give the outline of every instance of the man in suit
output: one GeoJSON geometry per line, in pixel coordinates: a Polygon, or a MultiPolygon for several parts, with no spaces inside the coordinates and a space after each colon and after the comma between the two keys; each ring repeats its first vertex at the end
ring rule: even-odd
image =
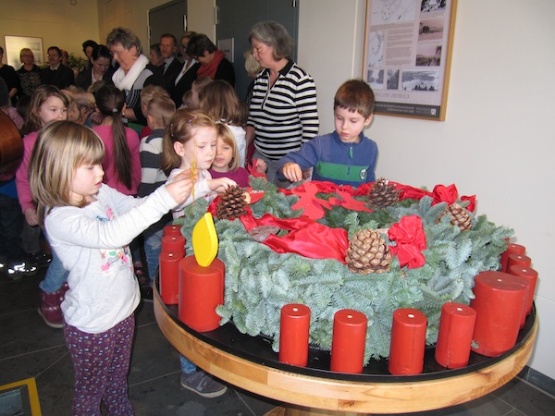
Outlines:
{"type": "Polygon", "coordinates": [[[60,48],[56,46],[50,46],[47,51],[47,57],[49,66],[41,70],[41,80],[42,84],[47,84],[54,85],[61,89],[64,89],[75,83],[75,75],[72,69],[62,63],[62,52],[60,48]]]}
{"type": "Polygon", "coordinates": [[[174,35],[167,33],[160,36],[160,50],[163,58],[162,69],[165,87],[170,94],[175,82],[175,80],[180,72],[183,64],[176,58],[177,48],[177,41],[174,35]]]}
{"type": "Polygon", "coordinates": [[[180,42],[180,46],[184,60],[183,64],[171,90],[170,95],[172,99],[175,102],[177,109],[183,105],[183,95],[191,89],[192,83],[197,77],[197,72],[200,65],[196,60],[187,55],[186,51],[189,39],[197,33],[192,31],[187,31],[182,36],[180,42]]]}

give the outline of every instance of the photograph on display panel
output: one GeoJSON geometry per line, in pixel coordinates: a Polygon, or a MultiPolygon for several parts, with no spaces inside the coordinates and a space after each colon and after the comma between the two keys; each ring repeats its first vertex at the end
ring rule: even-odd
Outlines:
{"type": "Polygon", "coordinates": [[[457,0],[367,0],[363,77],[373,89],[376,97],[376,113],[389,115],[413,117],[444,121],[446,114],[449,76],[457,0]]]}

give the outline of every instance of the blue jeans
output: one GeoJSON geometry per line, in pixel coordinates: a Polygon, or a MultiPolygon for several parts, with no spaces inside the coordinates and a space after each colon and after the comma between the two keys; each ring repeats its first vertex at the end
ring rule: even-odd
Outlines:
{"type": "Polygon", "coordinates": [[[197,369],[196,365],[190,361],[182,355],[180,355],[180,364],[182,373],[186,374],[190,374],[196,371],[197,369]]]}
{"type": "Polygon", "coordinates": [[[153,286],[154,281],[156,278],[158,273],[159,257],[161,250],[161,241],[163,234],[163,230],[165,226],[171,223],[172,219],[171,214],[166,214],[158,221],[147,228],[143,233],[145,255],[150,281],[150,286],[153,286]]]}
{"type": "Polygon", "coordinates": [[[52,250],[52,259],[49,265],[48,269],[44,278],[39,284],[40,289],[47,293],[52,293],[58,291],[67,280],[68,272],[64,269],[60,259],[56,254],[54,249],[52,250]]]}
{"type": "Polygon", "coordinates": [[[144,249],[148,272],[150,280],[150,285],[153,286],[153,283],[156,278],[159,262],[159,257],[161,250],[161,241],[163,234],[163,229],[150,233],[145,231],[144,236],[144,249]]]}

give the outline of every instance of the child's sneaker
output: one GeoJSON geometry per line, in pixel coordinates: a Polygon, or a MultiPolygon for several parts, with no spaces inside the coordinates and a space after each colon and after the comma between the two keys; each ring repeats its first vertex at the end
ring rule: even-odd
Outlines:
{"type": "Polygon", "coordinates": [[[34,276],[37,272],[37,266],[33,263],[27,261],[21,260],[19,261],[13,261],[8,263],[7,266],[2,267],[2,269],[5,269],[5,273],[10,279],[15,280],[21,279],[23,277],[27,277],[34,276]]]}
{"type": "Polygon", "coordinates": [[[206,398],[216,398],[226,393],[227,387],[213,379],[213,377],[201,370],[198,370],[190,374],[182,373],[180,382],[183,387],[198,394],[199,395],[206,398]]]}

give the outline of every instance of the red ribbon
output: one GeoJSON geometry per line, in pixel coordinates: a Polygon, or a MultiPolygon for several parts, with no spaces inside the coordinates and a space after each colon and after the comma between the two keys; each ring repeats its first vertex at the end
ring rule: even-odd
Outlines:
{"type": "Polygon", "coordinates": [[[247,231],[260,226],[277,226],[281,230],[285,230],[289,232],[283,236],[272,234],[262,242],[278,253],[296,253],[305,257],[316,259],[328,259],[333,258],[345,264],[345,254],[349,244],[347,231],[339,228],[331,228],[318,223],[304,215],[298,218],[288,219],[279,219],[267,213],[260,218],[255,218],[249,209],[248,213],[239,217],[244,226],[247,231]]]}
{"type": "Polygon", "coordinates": [[[397,256],[401,267],[416,268],[423,266],[425,263],[425,258],[421,251],[426,250],[426,238],[422,223],[421,218],[415,215],[402,217],[398,223],[394,224],[389,228],[388,235],[389,239],[396,242],[397,246],[390,246],[390,250],[392,254],[397,256]]]}

